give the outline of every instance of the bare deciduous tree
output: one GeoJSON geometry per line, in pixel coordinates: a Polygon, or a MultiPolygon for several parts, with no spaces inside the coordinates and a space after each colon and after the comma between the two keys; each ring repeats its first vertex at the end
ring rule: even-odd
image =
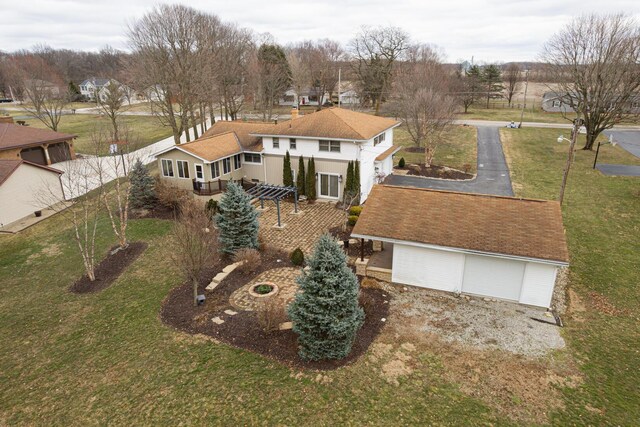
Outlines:
{"type": "Polygon", "coordinates": [[[112,79],[108,83],[99,93],[96,93],[96,100],[101,112],[105,114],[109,119],[111,123],[113,131],[111,141],[120,141],[119,128],[119,119],[122,107],[127,97],[125,88],[118,82],[112,79]]]}
{"type": "Polygon", "coordinates": [[[577,116],[583,119],[587,134],[584,149],[591,150],[597,137],[605,130],[611,128],[630,112],[630,104],[640,86],[640,28],[636,20],[620,14],[614,15],[592,15],[578,17],[551,38],[544,47],[542,58],[548,65],[548,73],[556,83],[556,91],[564,103],[570,106],[577,116]]]}
{"type": "Polygon", "coordinates": [[[457,102],[451,91],[451,77],[443,68],[435,51],[427,46],[419,46],[412,49],[408,61],[403,68],[396,86],[397,98],[391,105],[392,110],[402,119],[413,142],[419,147],[424,146],[425,152],[425,166],[430,166],[444,132],[451,124],[455,117],[457,106],[457,102]]]}
{"type": "Polygon", "coordinates": [[[181,206],[181,213],[172,230],[172,238],[174,249],[171,256],[175,264],[183,272],[185,279],[192,283],[193,289],[194,305],[197,305],[198,288],[200,277],[206,266],[214,263],[218,253],[216,246],[217,234],[211,226],[210,219],[201,203],[194,200],[190,200],[181,206]]]}
{"type": "Polygon", "coordinates": [[[361,31],[350,44],[350,49],[354,60],[353,65],[355,73],[359,82],[361,98],[370,102],[374,105],[376,114],[379,114],[381,104],[391,86],[395,64],[400,59],[409,46],[409,35],[401,29],[396,27],[375,28],[363,27],[361,31]]]}
{"type": "Polygon", "coordinates": [[[515,93],[519,90],[522,83],[521,69],[520,66],[514,63],[510,63],[506,68],[503,74],[503,77],[506,84],[505,87],[505,98],[507,99],[509,107],[511,107],[513,97],[515,93]]]}

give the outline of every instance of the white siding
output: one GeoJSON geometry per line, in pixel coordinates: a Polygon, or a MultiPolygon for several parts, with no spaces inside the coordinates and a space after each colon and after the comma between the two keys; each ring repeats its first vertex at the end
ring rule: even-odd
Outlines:
{"type": "Polygon", "coordinates": [[[519,302],[525,304],[543,307],[548,307],[550,306],[556,279],[557,270],[556,266],[538,263],[528,262],[526,266],[520,298],[519,302]]]}
{"type": "Polygon", "coordinates": [[[459,291],[461,287],[464,264],[464,254],[409,246],[396,243],[393,248],[392,281],[398,283],[435,289],[453,292],[459,291]]]}
{"type": "Polygon", "coordinates": [[[63,195],[59,175],[57,173],[23,163],[18,168],[0,187],[0,226],[6,225],[30,215],[37,211],[48,207],[63,200],[63,195]]]}
{"type": "Polygon", "coordinates": [[[361,201],[365,201],[375,181],[376,176],[375,165],[375,158],[393,145],[393,129],[390,129],[385,132],[385,140],[377,145],[374,146],[373,138],[366,142],[361,144],[360,157],[359,155],[360,165],[360,169],[361,201]]]}
{"type": "Polygon", "coordinates": [[[466,293],[515,301],[519,301],[524,273],[525,267],[525,262],[505,259],[489,256],[467,255],[465,257],[464,277],[462,291],[466,293]]]}
{"type": "Polygon", "coordinates": [[[340,141],[340,152],[333,152],[319,151],[319,139],[311,139],[296,137],[296,149],[290,149],[290,144],[289,137],[279,137],[279,148],[273,148],[273,137],[263,137],[264,154],[270,154],[285,155],[288,150],[291,156],[299,157],[302,154],[305,158],[309,158],[313,155],[315,159],[325,159],[351,161],[357,159],[360,151],[357,143],[352,141],[340,141]]]}

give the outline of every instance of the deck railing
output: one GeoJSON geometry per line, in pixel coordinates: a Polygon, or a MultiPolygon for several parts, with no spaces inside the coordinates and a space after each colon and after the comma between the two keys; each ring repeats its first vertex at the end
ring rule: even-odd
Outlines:
{"type": "Polygon", "coordinates": [[[210,181],[198,181],[194,179],[193,181],[193,190],[195,194],[203,196],[209,196],[218,194],[226,191],[229,182],[235,182],[242,185],[243,188],[246,189],[253,187],[258,184],[244,179],[236,180],[221,180],[221,179],[210,181]]]}

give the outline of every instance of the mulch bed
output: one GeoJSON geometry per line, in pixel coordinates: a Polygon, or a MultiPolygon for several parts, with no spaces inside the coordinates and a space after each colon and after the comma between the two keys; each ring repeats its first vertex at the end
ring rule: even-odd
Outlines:
{"type": "Polygon", "coordinates": [[[170,220],[174,220],[177,216],[178,213],[173,208],[165,206],[166,205],[156,204],[155,206],[149,209],[131,209],[130,214],[132,219],[152,218],[157,219],[170,220]]]}
{"type": "Polygon", "coordinates": [[[143,253],[148,246],[147,242],[133,242],[125,249],[117,252],[111,256],[111,252],[119,246],[115,246],[111,248],[106,258],[105,257],[95,269],[95,275],[96,279],[92,282],[85,275],[71,286],[69,290],[74,293],[81,294],[98,292],[110,286],[124,271],[133,262],[143,253]]]}
{"type": "Polygon", "coordinates": [[[380,332],[384,324],[380,319],[388,317],[390,296],[379,289],[361,289],[361,300],[366,316],[364,324],[358,333],[350,355],[344,359],[315,362],[305,362],[298,355],[297,336],[292,330],[269,332],[265,332],[258,323],[255,312],[238,311],[229,304],[229,297],[236,290],[266,270],[293,266],[285,252],[272,250],[262,254],[261,265],[250,273],[243,273],[238,270],[231,273],[212,293],[204,289],[213,276],[231,261],[223,260],[203,274],[200,283],[199,293],[207,295],[206,303],[196,308],[193,304],[193,291],[190,283],[186,283],[173,289],[163,303],[160,315],[163,322],[181,331],[193,334],[203,334],[233,346],[260,354],[290,366],[312,369],[326,370],[335,369],[357,360],[364,353],[380,332]],[[225,323],[217,325],[210,320],[218,315],[224,318],[225,323]],[[239,312],[235,316],[230,316],[223,313],[227,308],[239,312]]]}
{"type": "Polygon", "coordinates": [[[423,164],[411,165],[412,167],[401,168],[397,167],[394,169],[408,170],[408,175],[421,176],[435,178],[457,180],[466,180],[473,179],[474,175],[458,170],[442,166],[434,165],[427,167],[423,164]]]}

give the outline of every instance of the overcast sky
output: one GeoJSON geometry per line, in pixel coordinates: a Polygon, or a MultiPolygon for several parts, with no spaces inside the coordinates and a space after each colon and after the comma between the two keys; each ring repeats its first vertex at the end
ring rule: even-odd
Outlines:
{"type": "MultiPolygon", "coordinates": [[[[260,33],[269,32],[282,44],[308,39],[331,38],[343,43],[348,42],[362,25],[379,26],[396,25],[408,31],[414,40],[437,45],[443,50],[448,61],[467,60],[486,61],[535,60],[544,42],[575,15],[590,12],[611,13],[624,12],[635,17],[640,18],[640,0],[383,0],[288,0],[284,1],[246,0],[190,0],[182,3],[204,11],[215,13],[224,21],[232,21],[260,33]]],[[[97,50],[106,45],[127,50],[126,28],[128,23],[140,17],[159,1],[149,0],[29,0],[18,1],[0,0],[0,50],[9,51],[31,47],[37,44],[47,44],[55,48],[97,50]]]]}

